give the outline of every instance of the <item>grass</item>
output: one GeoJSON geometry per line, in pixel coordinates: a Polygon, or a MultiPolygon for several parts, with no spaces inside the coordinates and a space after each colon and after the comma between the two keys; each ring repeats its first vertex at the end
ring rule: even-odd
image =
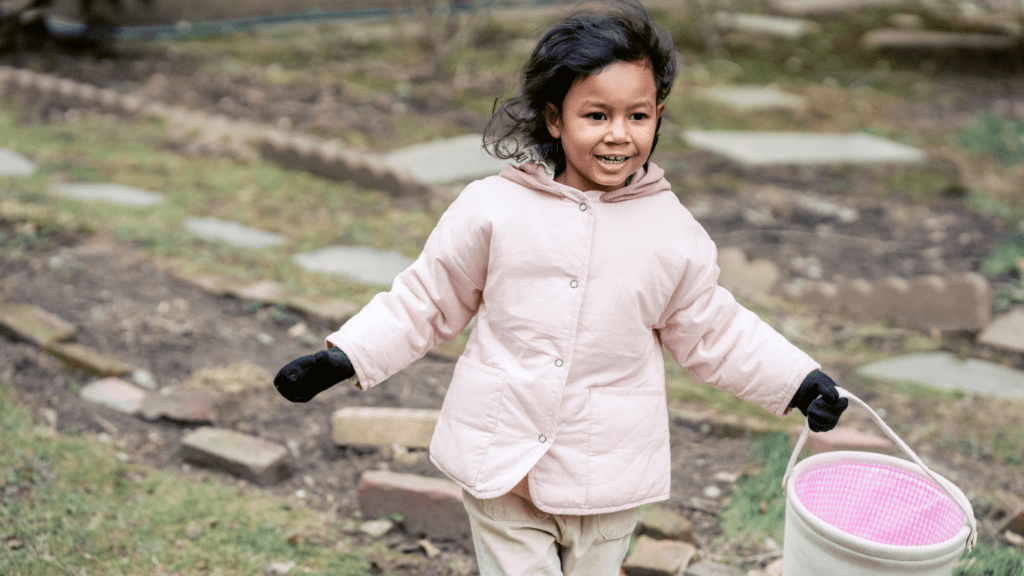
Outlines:
{"type": "Polygon", "coordinates": [[[440,215],[439,211],[400,204],[384,192],[359,189],[350,184],[327,181],[302,172],[290,172],[262,160],[243,162],[221,158],[184,157],[166,146],[163,128],[158,122],[125,123],[101,117],[89,117],[64,125],[25,124],[18,121],[18,106],[5,104],[0,109],[0,139],[6,146],[31,157],[40,168],[28,179],[0,179],[0,197],[5,211],[31,215],[35,219],[93,231],[97,235],[140,246],[195,273],[216,273],[238,280],[274,279],[299,295],[339,297],[365,303],[378,289],[339,278],[306,273],[291,261],[291,254],[337,244],[360,244],[397,251],[415,259],[440,215]],[[167,200],[159,206],[139,209],[69,199],[49,193],[47,184],[53,177],[76,181],[101,181],[114,182],[163,194],[167,200]],[[188,217],[213,217],[237,221],[245,225],[289,236],[290,244],[267,250],[250,250],[198,239],[187,232],[184,225],[188,217]]]}
{"type": "Polygon", "coordinates": [[[225,486],[215,481],[196,482],[128,462],[111,446],[83,437],[63,435],[33,424],[28,413],[16,405],[7,384],[0,381],[0,574],[15,576],[79,575],[186,574],[248,575],[262,573],[271,563],[291,561],[309,574],[364,575],[371,571],[366,557],[337,550],[348,545],[336,519],[255,490],[225,486]]]}

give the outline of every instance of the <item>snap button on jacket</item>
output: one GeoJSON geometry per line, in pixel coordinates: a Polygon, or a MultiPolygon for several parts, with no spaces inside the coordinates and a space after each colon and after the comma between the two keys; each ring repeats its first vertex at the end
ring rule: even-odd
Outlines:
{"type": "Polygon", "coordinates": [[[431,461],[473,496],[483,499],[504,495],[528,474],[530,495],[538,509],[555,514],[596,514],[625,509],[669,498],[670,458],[663,347],[701,380],[781,416],[805,375],[820,366],[717,285],[716,245],[671,191],[663,171],[652,163],[627,186],[610,192],[580,191],[554,182],[539,165],[528,163],[469,185],[444,213],[417,260],[396,278],[390,291],[379,294],[326,341],[348,353],[363,389],[376,385],[444,341],[454,338],[476,317],[466,351],[457,363],[430,446],[431,461]]]}

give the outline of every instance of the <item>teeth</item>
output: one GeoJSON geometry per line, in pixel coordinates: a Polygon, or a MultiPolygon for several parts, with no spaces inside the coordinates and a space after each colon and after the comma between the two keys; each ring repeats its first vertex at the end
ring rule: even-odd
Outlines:
{"type": "Polygon", "coordinates": [[[628,157],[620,157],[602,156],[598,156],[602,161],[610,163],[622,163],[626,161],[628,157]]]}

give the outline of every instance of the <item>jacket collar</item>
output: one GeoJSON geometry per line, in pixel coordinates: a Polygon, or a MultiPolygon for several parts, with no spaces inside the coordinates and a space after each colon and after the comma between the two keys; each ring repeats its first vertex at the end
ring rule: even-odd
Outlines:
{"type": "MultiPolygon", "coordinates": [[[[517,166],[510,164],[499,175],[504,178],[534,190],[551,194],[557,197],[569,198],[582,201],[586,196],[584,192],[554,181],[542,165],[532,162],[527,162],[517,166]]],[[[601,202],[619,202],[651,195],[671,189],[669,182],[664,178],[664,170],[649,161],[647,170],[642,169],[633,175],[630,183],[624,187],[600,194],[601,202]]]]}

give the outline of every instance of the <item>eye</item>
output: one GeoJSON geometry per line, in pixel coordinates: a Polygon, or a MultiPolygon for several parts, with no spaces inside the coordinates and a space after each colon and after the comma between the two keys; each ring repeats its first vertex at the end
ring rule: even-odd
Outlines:
{"type": "Polygon", "coordinates": [[[630,119],[634,121],[642,121],[647,119],[648,115],[642,112],[638,112],[631,115],[630,119]]]}
{"type": "Polygon", "coordinates": [[[601,112],[590,112],[585,115],[585,117],[594,120],[598,121],[603,120],[606,118],[605,114],[601,112]]]}

